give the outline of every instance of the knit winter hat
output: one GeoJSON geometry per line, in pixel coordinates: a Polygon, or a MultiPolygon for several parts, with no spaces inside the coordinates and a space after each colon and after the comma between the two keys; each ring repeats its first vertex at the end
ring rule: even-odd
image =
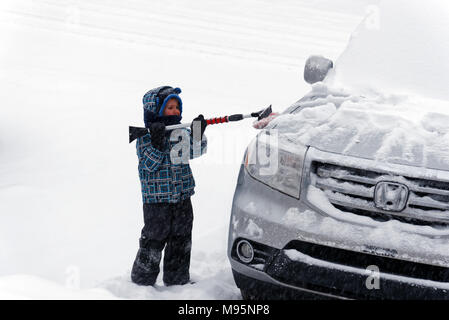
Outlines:
{"type": "Polygon", "coordinates": [[[152,112],[155,114],[159,114],[162,115],[167,101],[173,98],[177,99],[178,101],[181,114],[182,114],[182,101],[178,94],[182,92],[180,88],[174,88],[167,86],[163,86],[151,90],[146,93],[143,98],[143,106],[144,110],[152,112]]]}
{"type": "MultiPolygon", "coordinates": [[[[180,88],[173,88],[169,86],[162,86],[150,90],[144,95],[143,100],[144,118],[145,126],[148,127],[150,123],[159,120],[163,116],[163,112],[166,105],[167,101],[173,98],[177,100],[179,104],[180,114],[181,116],[182,112],[182,101],[178,94],[182,92],[180,88]]],[[[180,116],[179,122],[181,118],[180,116]]]]}
{"type": "Polygon", "coordinates": [[[163,114],[165,107],[167,103],[170,99],[176,99],[178,102],[179,106],[180,114],[182,114],[182,101],[178,94],[182,92],[180,88],[168,88],[170,89],[165,89],[160,91],[158,95],[158,97],[162,103],[158,111],[158,116],[163,116],[163,114]]]}

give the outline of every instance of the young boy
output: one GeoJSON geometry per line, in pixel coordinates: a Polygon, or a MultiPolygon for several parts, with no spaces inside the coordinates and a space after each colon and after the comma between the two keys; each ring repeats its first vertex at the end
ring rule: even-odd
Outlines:
{"type": "MultiPolygon", "coordinates": [[[[191,235],[193,220],[193,211],[190,197],[194,194],[195,182],[188,161],[176,161],[173,157],[179,154],[170,152],[178,142],[179,130],[174,136],[177,141],[171,141],[170,137],[171,131],[164,128],[169,125],[180,123],[182,111],[182,102],[179,96],[181,89],[165,86],[150,90],[143,96],[144,118],[145,126],[150,129],[148,134],[138,139],[136,144],[139,163],[139,174],[143,200],[144,226],[141,233],[140,246],[130,275],[133,282],[140,285],[154,285],[160,270],[159,268],[162,252],[165,246],[163,268],[163,281],[165,285],[182,285],[190,282],[189,269],[190,265],[191,235]]],[[[198,121],[199,125],[194,127],[200,132],[195,132],[191,129],[177,129],[184,130],[186,139],[180,141],[187,141],[190,152],[188,160],[206,153],[207,139],[203,134],[207,124],[203,116],[199,115],[194,121],[198,121]],[[193,153],[194,147],[201,152],[193,153]]]]}

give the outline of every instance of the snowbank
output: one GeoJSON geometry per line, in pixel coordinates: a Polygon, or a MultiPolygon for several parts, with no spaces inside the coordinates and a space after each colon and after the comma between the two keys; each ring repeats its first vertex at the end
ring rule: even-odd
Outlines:
{"type": "Polygon", "coordinates": [[[336,62],[336,81],[345,85],[359,88],[366,87],[380,91],[418,93],[435,98],[448,99],[449,67],[449,3],[445,0],[429,0],[424,2],[420,0],[384,0],[379,7],[371,12],[353,34],[346,50],[336,62]]]}

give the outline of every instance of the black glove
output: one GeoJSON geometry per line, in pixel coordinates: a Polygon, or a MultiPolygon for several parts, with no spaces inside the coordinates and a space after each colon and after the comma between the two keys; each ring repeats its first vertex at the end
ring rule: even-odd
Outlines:
{"type": "Polygon", "coordinates": [[[200,121],[200,129],[201,129],[199,137],[200,137],[199,141],[201,141],[202,138],[207,125],[207,121],[205,120],[203,115],[201,113],[199,116],[194,119],[191,125],[191,137],[193,138],[197,136],[193,134],[194,129],[194,124],[196,121],[200,121]]]}
{"type": "Polygon", "coordinates": [[[165,124],[164,124],[160,122],[155,122],[150,125],[151,144],[152,142],[153,147],[161,151],[163,150],[165,143],[165,124]]]}

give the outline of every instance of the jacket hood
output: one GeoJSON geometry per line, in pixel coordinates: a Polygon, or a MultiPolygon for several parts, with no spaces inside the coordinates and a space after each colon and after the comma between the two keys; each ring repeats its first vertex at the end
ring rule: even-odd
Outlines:
{"type": "Polygon", "coordinates": [[[180,88],[175,88],[168,86],[162,86],[150,90],[143,96],[143,100],[144,118],[145,126],[148,127],[151,123],[156,121],[165,123],[163,113],[163,111],[166,105],[167,101],[173,98],[178,100],[180,109],[180,115],[177,121],[179,123],[182,117],[182,101],[178,94],[182,93],[180,88]]]}

